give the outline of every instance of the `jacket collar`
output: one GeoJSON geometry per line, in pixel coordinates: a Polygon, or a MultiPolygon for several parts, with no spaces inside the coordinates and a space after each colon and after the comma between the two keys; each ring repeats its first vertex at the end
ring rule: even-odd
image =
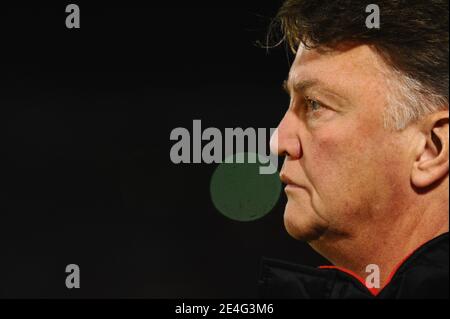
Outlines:
{"type": "MultiPolygon", "coordinates": [[[[445,233],[422,245],[404,258],[394,269],[390,275],[385,286],[380,289],[366,287],[364,280],[349,270],[334,266],[323,266],[316,268],[295,264],[273,259],[263,258],[261,265],[259,285],[259,293],[261,297],[266,298],[369,298],[379,297],[384,298],[399,297],[399,291],[408,294],[415,288],[406,288],[401,286],[407,285],[411,286],[415,283],[423,285],[422,281],[431,276],[447,277],[446,284],[448,288],[448,252],[449,234],[445,233]],[[411,270],[425,267],[425,271],[418,272],[411,270]]],[[[430,282],[435,281],[426,279],[430,282]]]]}

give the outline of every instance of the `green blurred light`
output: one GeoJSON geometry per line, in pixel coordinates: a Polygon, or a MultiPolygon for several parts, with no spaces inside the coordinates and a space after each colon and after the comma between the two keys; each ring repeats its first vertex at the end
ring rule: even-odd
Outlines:
{"type": "Polygon", "coordinates": [[[253,221],[261,218],[270,212],[279,200],[281,192],[281,183],[277,173],[263,175],[259,173],[260,166],[270,164],[252,163],[248,163],[248,153],[244,153],[245,159],[244,163],[236,163],[236,157],[239,154],[230,155],[233,158],[232,163],[223,162],[215,170],[211,179],[210,190],[212,201],[217,210],[226,217],[238,221],[253,221]]]}

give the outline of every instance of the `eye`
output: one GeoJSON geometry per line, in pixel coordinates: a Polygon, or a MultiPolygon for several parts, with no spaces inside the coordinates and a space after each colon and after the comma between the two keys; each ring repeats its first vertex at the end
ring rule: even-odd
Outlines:
{"type": "Polygon", "coordinates": [[[305,100],[305,102],[307,109],[313,111],[311,112],[315,112],[317,111],[321,108],[323,107],[321,103],[308,97],[306,97],[305,100]]]}

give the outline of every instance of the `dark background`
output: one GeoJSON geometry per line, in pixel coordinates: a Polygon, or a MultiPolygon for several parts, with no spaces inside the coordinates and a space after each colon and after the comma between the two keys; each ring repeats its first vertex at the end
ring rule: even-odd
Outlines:
{"type": "Polygon", "coordinates": [[[305,244],[290,238],[283,227],[284,193],[274,210],[260,220],[246,223],[229,220],[215,209],[209,194],[210,178],[216,166],[203,164],[175,165],[169,159],[171,129],[178,127],[192,128],[192,119],[201,119],[203,127],[276,127],[287,106],[288,99],[280,88],[290,69],[284,46],[268,51],[257,46],[256,41],[264,41],[268,25],[280,5],[280,0],[262,6],[261,2],[228,1],[224,4],[194,2],[155,4],[126,1],[122,3],[73,1],[81,8],[81,29],[67,29],[65,7],[69,2],[52,5],[35,2],[1,6],[0,31],[0,115],[3,140],[0,203],[0,298],[63,297],[107,298],[113,297],[162,298],[256,297],[260,258],[264,256],[315,266],[326,262],[305,244]],[[72,262],[81,267],[81,288],[68,290],[65,285],[65,266],[72,262]]]}

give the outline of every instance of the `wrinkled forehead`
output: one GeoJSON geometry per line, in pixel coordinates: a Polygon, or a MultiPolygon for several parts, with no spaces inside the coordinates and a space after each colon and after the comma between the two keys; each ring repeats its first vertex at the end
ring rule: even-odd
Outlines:
{"type": "Polygon", "coordinates": [[[375,50],[367,45],[359,45],[332,50],[310,49],[301,44],[298,49],[289,73],[288,81],[294,84],[298,82],[310,79],[318,79],[330,86],[344,91],[349,90],[356,91],[358,88],[366,90],[378,86],[384,85],[386,81],[385,77],[388,67],[382,60],[375,50]]]}

